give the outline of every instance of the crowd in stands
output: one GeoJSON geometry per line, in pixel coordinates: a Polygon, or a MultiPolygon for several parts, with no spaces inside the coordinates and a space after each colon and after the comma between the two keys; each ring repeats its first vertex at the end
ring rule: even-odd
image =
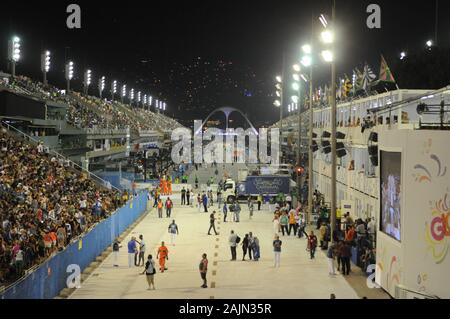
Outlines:
{"type": "Polygon", "coordinates": [[[23,275],[24,271],[43,261],[54,253],[63,248],[89,229],[102,219],[107,217],[128,200],[128,195],[109,190],[98,185],[92,180],[70,167],[66,161],[54,157],[46,151],[42,144],[36,146],[29,144],[9,134],[3,128],[0,133],[0,281],[0,285],[9,283],[23,275]]]}
{"type": "Polygon", "coordinates": [[[68,94],[50,85],[41,83],[24,76],[17,76],[13,79],[9,78],[7,81],[0,79],[0,86],[4,87],[18,93],[28,95],[42,100],[63,103],[68,105],[66,119],[68,123],[78,128],[120,129],[125,129],[129,127],[131,131],[137,133],[141,130],[155,130],[159,128],[166,130],[172,130],[181,126],[178,122],[164,115],[153,112],[137,107],[130,109],[130,105],[126,105],[116,101],[112,102],[107,100],[92,96],[86,96],[76,92],[72,91],[68,94]]]}

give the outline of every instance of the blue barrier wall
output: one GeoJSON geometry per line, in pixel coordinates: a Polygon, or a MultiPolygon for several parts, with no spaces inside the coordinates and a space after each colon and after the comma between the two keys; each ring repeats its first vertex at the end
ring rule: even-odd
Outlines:
{"type": "Polygon", "coordinates": [[[143,191],[134,199],[129,201],[126,206],[121,208],[109,218],[101,222],[93,229],[76,242],[70,245],[64,250],[45,262],[35,271],[2,293],[0,295],[0,299],[46,299],[53,298],[58,295],[61,290],[67,287],[66,281],[70,273],[66,272],[69,265],[74,264],[79,265],[82,272],[98,256],[122,233],[147,210],[147,192],[143,191]]]}

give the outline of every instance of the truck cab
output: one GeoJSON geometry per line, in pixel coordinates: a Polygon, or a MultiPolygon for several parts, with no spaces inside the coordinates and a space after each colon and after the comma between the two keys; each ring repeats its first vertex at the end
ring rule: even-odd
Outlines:
{"type": "Polygon", "coordinates": [[[236,199],[236,185],[235,181],[231,179],[227,179],[224,184],[223,189],[223,199],[226,200],[227,203],[234,203],[236,199]]]}

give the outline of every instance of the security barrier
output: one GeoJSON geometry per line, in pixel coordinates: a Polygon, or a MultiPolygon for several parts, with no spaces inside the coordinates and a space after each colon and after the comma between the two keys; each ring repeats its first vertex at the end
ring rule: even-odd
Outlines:
{"type": "Polygon", "coordinates": [[[143,191],[107,219],[103,220],[98,224],[88,233],[62,251],[39,266],[36,270],[20,280],[0,294],[0,299],[48,299],[53,298],[58,295],[61,290],[67,287],[66,280],[74,272],[67,269],[69,265],[79,265],[81,272],[103,252],[122,233],[147,210],[147,192],[143,191]]]}

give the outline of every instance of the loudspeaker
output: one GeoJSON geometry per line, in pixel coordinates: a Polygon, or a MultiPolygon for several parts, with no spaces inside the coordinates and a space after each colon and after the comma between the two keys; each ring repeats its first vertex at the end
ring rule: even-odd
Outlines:
{"type": "Polygon", "coordinates": [[[376,145],[371,145],[369,146],[368,147],[368,152],[370,156],[378,156],[378,146],[376,145]]]}
{"type": "Polygon", "coordinates": [[[316,152],[318,150],[318,146],[316,142],[314,140],[311,146],[311,148],[312,152],[316,152]]]}
{"type": "Polygon", "coordinates": [[[312,138],[317,138],[317,134],[313,132],[312,134],[312,138]]]}
{"type": "Polygon", "coordinates": [[[371,155],[370,160],[373,166],[378,166],[378,156],[372,156],[371,155]]]}
{"type": "Polygon", "coordinates": [[[322,147],[322,152],[325,154],[329,154],[331,151],[331,147],[324,147],[323,149],[322,147]]]}
{"type": "Polygon", "coordinates": [[[327,131],[323,131],[322,136],[322,138],[330,138],[331,137],[331,133],[327,131]]]}
{"type": "Polygon", "coordinates": [[[371,132],[369,136],[369,142],[371,141],[376,143],[377,141],[378,143],[378,133],[374,132],[371,132]]]}
{"type": "Polygon", "coordinates": [[[346,136],[347,135],[341,132],[337,131],[336,134],[336,139],[345,139],[346,136]]]}
{"type": "Polygon", "coordinates": [[[344,143],[340,142],[337,142],[336,145],[336,149],[345,149],[345,147],[344,143]]]}
{"type": "Polygon", "coordinates": [[[331,147],[330,144],[330,142],[328,141],[321,141],[321,145],[323,148],[330,147],[331,147]]]}
{"type": "Polygon", "coordinates": [[[339,158],[343,157],[347,155],[347,153],[345,149],[337,149],[336,152],[336,156],[339,158]]]}

